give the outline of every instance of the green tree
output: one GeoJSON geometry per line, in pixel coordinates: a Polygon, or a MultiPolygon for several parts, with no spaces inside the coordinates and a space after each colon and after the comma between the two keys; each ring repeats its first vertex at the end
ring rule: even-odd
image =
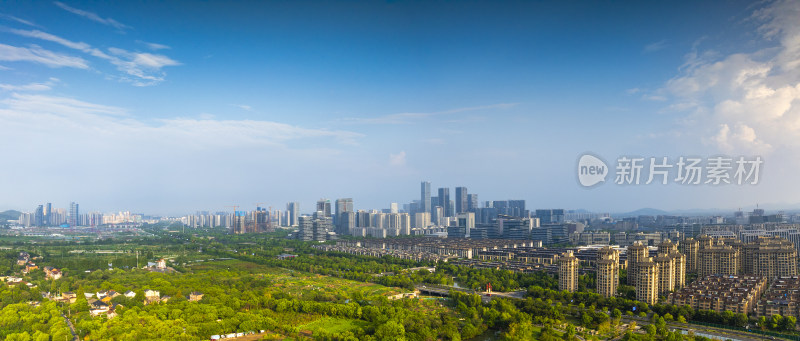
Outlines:
{"type": "Polygon", "coordinates": [[[509,328],[508,332],[504,334],[504,339],[508,341],[527,340],[535,340],[535,335],[533,326],[530,321],[524,321],[522,322],[512,323],[509,328]]]}
{"type": "Polygon", "coordinates": [[[779,329],[782,325],[783,316],[776,314],[772,316],[769,324],[771,329],[775,330],[779,329]]]}
{"type": "Polygon", "coordinates": [[[592,317],[588,314],[587,313],[583,313],[581,317],[582,325],[582,326],[587,327],[587,328],[591,326],[593,321],[592,317]]]}
{"type": "Polygon", "coordinates": [[[377,328],[375,334],[375,338],[379,341],[405,341],[405,329],[403,325],[393,320],[389,320],[377,328]]]}
{"type": "Polygon", "coordinates": [[[797,319],[796,317],[792,316],[787,316],[783,318],[782,325],[782,330],[790,331],[794,331],[796,329],[797,319]]]}
{"type": "Polygon", "coordinates": [[[656,328],[654,325],[650,324],[645,327],[645,329],[646,331],[649,336],[654,337],[656,334],[656,328]]]}

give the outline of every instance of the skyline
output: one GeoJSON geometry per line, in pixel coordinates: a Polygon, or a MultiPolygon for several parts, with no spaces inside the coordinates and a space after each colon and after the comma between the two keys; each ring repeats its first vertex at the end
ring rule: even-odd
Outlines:
{"type": "MultiPolygon", "coordinates": [[[[531,214],[536,210],[562,209],[566,212],[576,213],[609,214],[616,218],[640,215],[650,216],[661,215],[671,215],[689,217],[696,216],[733,216],[739,212],[747,214],[754,210],[760,210],[768,214],[780,213],[793,214],[800,213],[800,208],[765,207],[758,204],[733,208],[700,208],[681,210],[665,210],[654,207],[642,207],[629,211],[596,211],[578,207],[557,207],[553,206],[527,207],[531,214]]],[[[319,203],[323,202],[348,205],[350,212],[388,211],[395,207],[401,212],[406,213],[423,212],[419,206],[413,206],[421,204],[422,200],[413,198],[408,201],[393,201],[381,206],[372,206],[368,207],[355,205],[355,201],[352,197],[342,198],[329,198],[321,197],[312,202],[304,204],[298,201],[291,201],[280,203],[259,202],[251,205],[235,203],[237,212],[251,212],[258,208],[263,209],[272,208],[272,210],[287,213],[290,205],[299,204],[300,209],[296,213],[302,215],[312,215],[319,210],[319,203]],[[410,211],[404,207],[409,206],[410,211]]],[[[176,217],[195,214],[200,212],[233,214],[233,205],[226,205],[219,209],[202,207],[174,214],[157,214],[150,212],[133,210],[126,208],[118,208],[104,211],[92,208],[80,210],[86,214],[106,214],[127,213],[148,216],[176,217]]],[[[73,204],[80,204],[73,201],[64,207],[60,207],[52,202],[44,201],[33,206],[33,209],[20,208],[10,209],[31,215],[39,209],[52,207],[52,211],[59,210],[70,212],[73,204]]],[[[479,193],[469,193],[469,197],[478,195],[477,208],[486,208],[489,202],[505,202],[522,200],[525,205],[526,199],[500,198],[481,198],[479,193]]],[[[450,201],[452,207],[456,203],[451,196],[450,201]]],[[[430,185],[430,182],[422,181],[421,183],[430,185]]],[[[434,188],[436,194],[440,188],[434,188]]],[[[437,195],[431,197],[438,199],[437,195]]],[[[467,189],[467,187],[456,187],[461,188],[467,189]]]]}
{"type": "Polygon", "coordinates": [[[800,67],[800,4],[786,0],[753,4],[742,1],[668,4],[518,3],[278,3],[127,3],[47,2],[7,4],[0,8],[0,144],[5,161],[0,170],[0,210],[23,209],[47,202],[79,202],[102,211],[128,210],[167,215],[266,201],[278,205],[296,201],[307,207],[320,198],[353,198],[355,206],[376,208],[419,199],[419,181],[431,181],[431,190],[464,186],[484,200],[525,199],[529,207],[581,208],[597,212],[628,212],[647,207],[666,210],[750,208],[783,209],[800,208],[795,170],[800,168],[800,67]],[[665,157],[730,155],[763,156],[761,181],[755,186],[614,185],[609,183],[588,190],[579,186],[575,171],[577,159],[587,151],[611,162],[620,156],[665,157]]]}

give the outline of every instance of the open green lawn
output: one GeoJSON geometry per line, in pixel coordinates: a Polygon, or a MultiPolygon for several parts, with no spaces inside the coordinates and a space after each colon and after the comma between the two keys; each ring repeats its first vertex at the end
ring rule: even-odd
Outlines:
{"type": "Polygon", "coordinates": [[[274,282],[274,286],[280,288],[288,294],[301,297],[305,294],[312,292],[319,294],[328,294],[361,292],[364,298],[393,295],[402,292],[399,288],[388,287],[377,284],[354,281],[350,280],[267,266],[240,260],[215,260],[213,261],[196,262],[186,268],[195,273],[212,270],[224,270],[244,272],[261,275],[265,278],[274,282]]]}
{"type": "Polygon", "coordinates": [[[346,319],[330,317],[324,317],[317,320],[299,326],[300,330],[309,330],[315,333],[319,331],[324,331],[330,333],[337,333],[366,327],[368,323],[364,321],[358,320],[346,319]]]}

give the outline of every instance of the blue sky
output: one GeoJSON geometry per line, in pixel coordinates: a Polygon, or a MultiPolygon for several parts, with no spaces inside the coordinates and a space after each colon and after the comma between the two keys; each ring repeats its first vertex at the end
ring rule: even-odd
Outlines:
{"type": "Polygon", "coordinates": [[[317,198],[353,197],[357,209],[381,208],[419,198],[419,180],[432,181],[432,188],[466,186],[482,200],[525,198],[530,207],[564,207],[617,212],[646,207],[674,209],[751,207],[757,203],[772,209],[798,207],[800,184],[795,178],[800,134],[800,12],[797,2],[610,3],[512,2],[145,2],[17,2],[0,4],[0,145],[5,161],[0,169],[0,209],[29,209],[47,200],[62,208],[77,200],[84,208],[105,211],[125,209],[156,214],[172,214],[264,202],[280,208],[288,201],[300,201],[304,212],[317,198]],[[576,182],[575,160],[588,151],[612,163],[618,156],[761,155],[765,160],[760,183],[752,186],[618,185],[607,183],[587,191],[576,182]]]}

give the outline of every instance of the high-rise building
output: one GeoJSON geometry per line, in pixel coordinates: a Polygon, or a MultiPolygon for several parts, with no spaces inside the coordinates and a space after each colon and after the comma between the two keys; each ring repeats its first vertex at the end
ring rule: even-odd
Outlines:
{"type": "Polygon", "coordinates": [[[35,211],[34,216],[34,224],[32,224],[36,226],[40,226],[44,225],[44,212],[43,205],[38,205],[35,211]]]}
{"type": "Polygon", "coordinates": [[[314,220],[312,216],[303,216],[298,217],[298,226],[297,239],[304,241],[310,241],[314,240],[314,220]]]}
{"type": "Polygon", "coordinates": [[[353,203],[353,198],[341,198],[336,200],[335,205],[335,210],[336,214],[335,217],[336,233],[340,235],[348,234],[351,229],[349,225],[351,222],[354,223],[354,219],[352,220],[347,220],[347,217],[344,216],[346,212],[354,212],[353,203]]]}
{"type": "Polygon", "coordinates": [[[719,274],[736,275],[740,273],[739,266],[739,259],[740,255],[739,250],[729,245],[719,244],[717,245],[709,246],[701,249],[699,253],[698,276],[703,277],[710,275],[719,274]]]}
{"type": "MultiPolygon", "coordinates": [[[[507,207],[505,214],[513,216],[528,218],[528,213],[525,207],[525,200],[507,200],[507,207]]],[[[557,223],[563,223],[563,218],[562,220],[557,223]]],[[[563,216],[563,209],[562,212],[562,218],[563,216]]]]}
{"type": "Polygon", "coordinates": [[[323,216],[321,217],[317,217],[312,221],[313,229],[313,240],[318,241],[326,241],[328,238],[328,232],[331,231],[332,225],[332,218],[328,216],[323,216]]]}
{"type": "Polygon", "coordinates": [[[656,251],[660,254],[669,254],[673,252],[673,251],[677,251],[677,245],[676,245],[669,240],[667,239],[662,241],[662,242],[658,244],[658,251],[656,251]]]}
{"type": "Polygon", "coordinates": [[[79,206],[76,202],[71,202],[70,204],[70,208],[69,223],[70,227],[78,226],[79,222],[79,206]]]}
{"type": "Polygon", "coordinates": [[[675,286],[675,260],[665,253],[659,253],[655,260],[658,270],[658,293],[667,293],[673,290],[675,286]]]}
{"type": "Polygon", "coordinates": [[[356,227],[356,213],[351,211],[347,212],[343,212],[339,217],[337,223],[337,228],[336,233],[343,235],[348,235],[352,234],[352,232],[356,227]]]}
{"type": "Polygon", "coordinates": [[[444,210],[444,216],[448,217],[452,217],[453,215],[452,209],[451,209],[449,204],[450,202],[449,188],[438,188],[438,196],[439,206],[442,206],[444,210]]]}
{"type": "Polygon", "coordinates": [[[616,295],[619,281],[619,251],[607,246],[598,250],[596,263],[597,269],[596,283],[597,289],[597,293],[606,297],[612,297],[616,295]]]}
{"type": "Polygon", "coordinates": [[[681,248],[682,252],[686,257],[686,266],[685,271],[693,273],[697,271],[699,249],[700,245],[698,241],[693,238],[687,238],[681,242],[681,248]]]}
{"type": "Polygon", "coordinates": [[[637,286],[637,284],[638,264],[648,258],[649,252],[646,246],[639,242],[634,242],[633,245],[629,246],[626,251],[627,255],[627,260],[628,264],[627,269],[627,281],[629,285],[637,286]]]}
{"type": "Polygon", "coordinates": [[[559,268],[559,290],[563,291],[576,292],[578,288],[578,266],[579,262],[571,250],[569,250],[560,256],[558,260],[559,268]]]}
{"type": "Polygon", "coordinates": [[[247,211],[234,211],[233,220],[231,226],[231,232],[234,234],[241,234],[246,232],[246,225],[247,211]]]}
{"type": "Polygon", "coordinates": [[[266,208],[257,207],[255,211],[251,212],[252,225],[247,225],[252,227],[246,232],[255,233],[260,233],[267,232],[269,228],[267,221],[268,213],[266,208]]]}
{"type": "Polygon", "coordinates": [[[684,254],[674,251],[669,255],[675,262],[674,285],[675,283],[674,290],[679,290],[685,287],[686,283],[686,262],[687,258],[684,254]]]}
{"type": "Polygon", "coordinates": [[[658,300],[659,278],[659,269],[657,263],[653,261],[653,259],[648,257],[637,263],[636,272],[636,297],[638,301],[646,303],[650,305],[656,304],[658,300]]]}
{"type": "Polygon", "coordinates": [[[290,226],[298,226],[299,222],[299,206],[300,206],[299,202],[290,202],[288,203],[287,204],[287,225],[290,226]]]}
{"type": "Polygon", "coordinates": [[[431,219],[433,224],[437,226],[439,226],[443,225],[445,215],[444,210],[444,208],[440,206],[436,206],[432,208],[432,212],[431,219]]]}
{"type": "Polygon", "coordinates": [[[536,216],[540,219],[541,224],[558,224],[564,222],[564,209],[537,209],[535,212],[536,216]]]}
{"type": "Polygon", "coordinates": [[[424,181],[421,184],[421,194],[420,203],[421,207],[420,207],[419,211],[424,212],[431,212],[432,205],[431,203],[430,182],[424,181]]]}
{"type": "Polygon", "coordinates": [[[50,203],[46,203],[44,207],[44,220],[43,224],[49,226],[56,225],[53,223],[52,214],[52,204],[50,203]]]}
{"type": "Polygon", "coordinates": [[[414,214],[414,223],[413,227],[418,228],[427,228],[431,223],[431,213],[429,212],[418,212],[414,214]]]}
{"type": "Polygon", "coordinates": [[[477,212],[479,208],[478,199],[478,195],[476,194],[469,194],[467,195],[468,205],[467,210],[470,212],[477,212]]]}
{"type": "Polygon", "coordinates": [[[750,274],[766,277],[771,279],[776,277],[797,276],[797,251],[792,243],[782,238],[777,238],[761,237],[745,246],[745,269],[752,269],[750,274]]]}
{"type": "MultiPolygon", "coordinates": [[[[468,228],[469,229],[471,229],[475,227],[475,214],[472,212],[463,212],[465,213],[461,213],[457,214],[457,220],[458,226],[464,226],[468,228]]],[[[466,234],[469,235],[469,233],[466,234]]]]}
{"type": "Polygon", "coordinates": [[[321,199],[317,201],[317,207],[316,211],[321,212],[322,212],[323,216],[326,217],[331,217],[331,207],[330,200],[328,199],[321,199]]]}
{"type": "Polygon", "coordinates": [[[468,192],[466,187],[455,187],[455,214],[467,212],[468,204],[468,192]]]}
{"type": "Polygon", "coordinates": [[[337,216],[344,212],[354,212],[353,202],[353,198],[341,198],[336,200],[335,204],[335,208],[336,216],[337,216]]]}

